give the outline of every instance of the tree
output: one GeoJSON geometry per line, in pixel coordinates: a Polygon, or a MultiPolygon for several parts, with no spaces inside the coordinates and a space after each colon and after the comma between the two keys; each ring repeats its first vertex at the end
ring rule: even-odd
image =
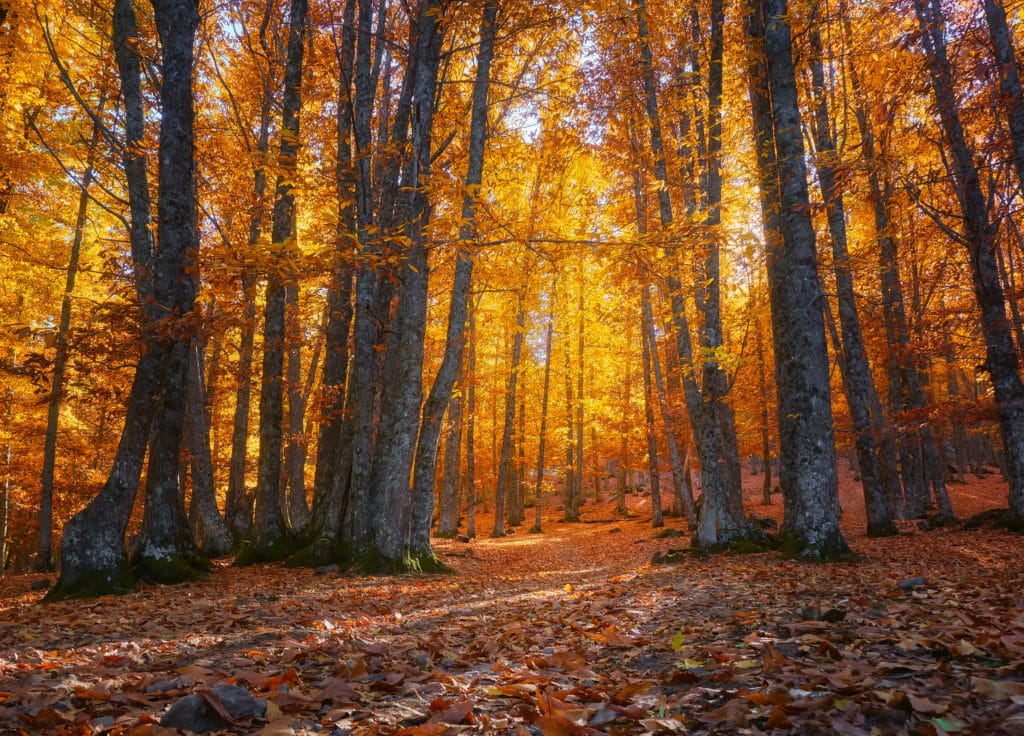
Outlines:
{"type": "Polygon", "coordinates": [[[792,553],[809,559],[830,560],[850,555],[839,527],[836,468],[827,351],[815,254],[815,233],[810,219],[806,171],[786,0],[762,0],[749,3],[747,29],[750,52],[759,73],[753,76],[756,138],[767,201],[777,205],[777,234],[768,238],[767,262],[775,353],[780,453],[779,478],[785,505],[784,532],[789,536],[792,553]]]}

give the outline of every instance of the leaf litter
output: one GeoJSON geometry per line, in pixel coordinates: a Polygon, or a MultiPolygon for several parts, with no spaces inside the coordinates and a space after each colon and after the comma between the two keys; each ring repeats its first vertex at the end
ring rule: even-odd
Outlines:
{"type": "MultiPolygon", "coordinates": [[[[327,575],[273,566],[238,569],[219,565],[208,580],[181,586],[144,587],[126,596],[40,605],[35,575],[0,582],[0,733],[138,736],[186,732],[159,725],[170,705],[197,694],[222,733],[438,736],[471,733],[543,735],[707,733],[892,734],[1024,734],[1024,570],[1021,537],[998,531],[921,530],[903,521],[901,537],[866,539],[854,483],[843,483],[844,531],[862,561],[832,566],[781,560],[776,554],[694,557],[661,566],[649,560],[686,540],[652,538],[647,497],[630,496],[633,517],[616,516],[611,504],[585,506],[586,524],[559,524],[554,513],[544,519],[545,533],[459,543],[439,540],[435,548],[457,575],[388,578],[327,575]],[[219,697],[223,686],[241,687],[266,706],[261,715],[229,713],[219,697]]],[[[1006,488],[988,478],[950,489],[964,517],[999,505],[1006,488]]],[[[754,478],[747,497],[754,513],[780,518],[780,506],[760,507],[754,478]]],[[[685,522],[670,518],[669,525],[685,531],[685,522]]]]}

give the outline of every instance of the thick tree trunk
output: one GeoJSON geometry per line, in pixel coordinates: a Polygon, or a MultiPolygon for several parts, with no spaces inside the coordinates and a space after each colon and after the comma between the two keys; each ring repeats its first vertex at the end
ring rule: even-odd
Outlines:
{"type": "Polygon", "coordinates": [[[495,0],[488,0],[484,7],[480,30],[480,44],[473,92],[469,139],[469,160],[465,179],[461,229],[456,250],[456,264],[450,304],[444,357],[425,403],[417,444],[413,484],[413,522],[411,545],[413,554],[427,558],[433,557],[429,539],[429,527],[432,514],[437,449],[442,423],[463,358],[469,294],[472,277],[473,255],[470,248],[476,237],[476,203],[482,178],[487,130],[488,94],[491,64],[493,57],[497,4],[495,0]]]}
{"type": "MultiPolygon", "coordinates": [[[[165,245],[154,260],[150,224],[148,180],[140,144],[145,135],[137,48],[133,41],[137,36],[134,8],[128,0],[117,0],[114,9],[114,43],[121,77],[126,119],[125,169],[128,180],[131,219],[130,240],[137,279],[136,286],[143,308],[149,337],[134,378],[121,437],[110,476],[100,493],[65,525],[61,550],[61,576],[48,598],[100,595],[132,585],[124,539],[155,414],[167,425],[160,436],[170,441],[173,461],[159,452],[152,453],[146,506],[152,518],[163,510],[156,507],[172,484],[177,494],[178,525],[186,537],[175,539],[175,549],[160,548],[161,560],[180,555],[187,564],[167,570],[158,577],[167,581],[194,575],[198,554],[190,540],[177,477],[184,398],[185,362],[174,357],[185,353],[186,337],[162,338],[180,331],[159,323],[167,314],[174,321],[192,310],[195,296],[193,280],[186,270],[193,265],[198,243],[193,154],[193,105],[192,90],[193,44],[199,15],[196,6],[186,0],[157,0],[154,9],[163,51],[161,95],[160,162],[157,236],[165,245]],[[174,384],[178,394],[166,392],[167,384],[174,384]]],[[[144,524],[144,541],[137,561],[147,569],[153,543],[159,543],[156,523],[144,524]]]]}
{"type": "Polygon", "coordinates": [[[255,496],[253,527],[235,562],[241,565],[281,559],[288,553],[285,537],[287,531],[281,490],[282,476],[284,363],[287,290],[294,277],[288,261],[296,246],[295,186],[300,138],[301,89],[307,20],[308,0],[291,0],[289,15],[289,34],[284,79],[279,166],[271,232],[273,260],[268,274],[265,302],[262,377],[259,406],[259,442],[257,484],[255,496]]]}
{"type": "Polygon", "coordinates": [[[874,382],[867,356],[856,303],[847,237],[845,207],[837,169],[840,163],[832,131],[832,122],[829,114],[820,33],[816,22],[812,21],[809,38],[812,56],[810,60],[815,109],[812,125],[817,156],[816,166],[826,211],[832,251],[841,335],[841,343],[835,346],[840,355],[846,400],[850,412],[866,510],[868,536],[889,536],[897,533],[882,482],[879,460],[877,453],[868,396],[874,390],[874,382]]]}
{"type": "Polygon", "coordinates": [[[946,144],[950,153],[947,165],[954,183],[964,221],[964,234],[970,257],[974,290],[981,314],[981,326],[986,346],[985,368],[989,373],[994,389],[1005,458],[1004,472],[1010,487],[1009,502],[1011,524],[1024,531],[1024,384],[1020,379],[1018,358],[1012,337],[995,256],[996,226],[991,219],[972,152],[969,147],[957,107],[951,69],[946,50],[941,5],[935,0],[915,0],[914,5],[929,63],[931,83],[946,144]]]}
{"type": "Polygon", "coordinates": [[[518,293],[517,328],[514,336],[509,376],[505,396],[505,406],[504,427],[502,435],[499,466],[495,494],[495,517],[492,537],[499,537],[505,535],[505,512],[506,494],[512,473],[512,451],[518,381],[525,323],[525,299],[521,288],[518,293]]]}
{"type": "Polygon", "coordinates": [[[780,481],[785,503],[784,530],[790,539],[792,553],[809,559],[830,560],[850,554],[839,527],[838,490],[829,380],[829,365],[815,255],[815,234],[810,218],[806,171],[786,0],[753,0],[748,28],[753,56],[763,62],[764,76],[755,76],[756,100],[770,100],[771,121],[755,113],[758,147],[771,147],[776,154],[762,181],[773,193],[766,195],[778,202],[779,237],[770,237],[767,255],[774,337],[780,449],[780,481]]]}
{"type": "Polygon", "coordinates": [[[1000,76],[1000,90],[1003,96],[1002,103],[1006,113],[1013,155],[1013,162],[1017,172],[1019,185],[1024,186],[1024,93],[1022,89],[1016,55],[1008,24],[1003,0],[984,0],[985,16],[1000,76]]]}
{"type": "Polygon", "coordinates": [[[408,193],[401,204],[407,237],[411,243],[401,275],[402,283],[383,363],[381,386],[387,400],[382,405],[377,441],[373,458],[371,482],[380,498],[374,531],[373,554],[379,555],[381,565],[386,569],[438,567],[439,563],[429,550],[429,529],[432,498],[418,509],[427,508],[425,550],[410,551],[414,511],[409,479],[414,459],[423,389],[422,372],[428,291],[428,269],[426,241],[430,207],[428,196],[431,172],[431,146],[434,108],[444,27],[440,22],[444,0],[429,0],[422,8],[418,22],[412,102],[413,140],[413,161],[402,189],[408,193]]]}
{"type": "MultiPolygon", "coordinates": [[[[198,7],[193,0],[159,0],[152,3],[162,50],[161,110],[160,123],[157,243],[154,289],[169,319],[176,320],[193,312],[196,293],[199,237],[197,219],[194,144],[193,73],[195,36],[199,21],[198,7]]],[[[196,546],[187,521],[179,472],[188,381],[188,351],[192,339],[179,324],[170,324],[170,343],[162,390],[150,430],[146,501],[139,544],[132,556],[132,569],[141,577],[169,583],[190,579],[205,570],[206,562],[196,546]]]]}

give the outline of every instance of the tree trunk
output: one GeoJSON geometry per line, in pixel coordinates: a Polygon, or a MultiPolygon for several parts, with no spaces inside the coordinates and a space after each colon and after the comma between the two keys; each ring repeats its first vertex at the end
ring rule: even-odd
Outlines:
{"type": "Polygon", "coordinates": [[[762,454],[764,470],[764,476],[762,480],[762,498],[764,506],[771,505],[772,477],[771,449],[769,412],[770,400],[766,372],[763,328],[761,318],[756,318],[755,341],[757,353],[758,369],[758,384],[761,408],[760,415],[760,423],[762,454]]]}
{"type": "Polygon", "coordinates": [[[65,285],[56,337],[56,352],[49,396],[42,471],[39,519],[39,545],[35,562],[35,571],[51,571],[55,569],[53,542],[53,497],[58,427],[63,396],[64,379],[69,357],[68,352],[68,338],[71,324],[72,298],[78,271],[81,249],[87,221],[90,188],[93,179],[95,154],[100,134],[99,127],[94,125],[93,133],[81,182],[78,207],[71,250],[68,263],[65,285]]]}
{"type": "Polygon", "coordinates": [[[1003,96],[1002,103],[1006,113],[1013,155],[1013,162],[1017,172],[1019,185],[1024,186],[1024,94],[1022,90],[1016,56],[1004,7],[1004,0],[984,0],[984,8],[986,20],[1000,76],[1000,90],[1003,96]]]}
{"type": "MultiPolygon", "coordinates": [[[[465,405],[464,386],[457,393],[453,394],[448,406],[448,431],[445,437],[442,484],[439,523],[436,537],[452,538],[457,535],[459,523],[460,501],[460,486],[461,454],[465,405]]],[[[455,381],[459,382],[463,373],[461,366],[455,381]]]]}
{"type": "Polygon", "coordinates": [[[547,415],[549,399],[551,354],[553,333],[553,317],[549,314],[545,340],[544,365],[544,375],[538,446],[538,454],[535,489],[535,518],[534,525],[531,529],[530,533],[540,533],[542,529],[541,509],[545,464],[545,451],[547,427],[547,415]]]}
{"type": "Polygon", "coordinates": [[[944,21],[941,8],[936,0],[915,0],[914,4],[930,69],[931,83],[946,144],[951,155],[947,160],[948,172],[953,180],[964,220],[964,235],[970,258],[975,296],[981,312],[981,326],[986,346],[985,366],[993,383],[1005,458],[1004,472],[1009,485],[1009,508],[1011,525],[1024,530],[1024,383],[1020,380],[1018,359],[1006,314],[1005,299],[998,275],[995,251],[997,226],[992,222],[981,186],[977,168],[960,119],[942,25],[944,21]]]}
{"type": "Polygon", "coordinates": [[[194,534],[202,552],[210,558],[225,556],[231,549],[233,544],[231,534],[217,507],[213,465],[210,449],[210,422],[200,340],[195,339],[189,349],[188,362],[188,379],[185,422],[186,441],[191,459],[192,493],[190,515],[195,519],[194,534]]]}
{"type": "MultiPolygon", "coordinates": [[[[286,286],[286,326],[285,339],[287,347],[287,361],[288,431],[285,455],[285,471],[282,503],[289,529],[300,531],[306,523],[309,513],[305,477],[306,441],[304,426],[306,402],[302,377],[300,308],[298,283],[293,281],[286,286]]],[[[309,375],[315,375],[314,366],[309,375]]]]}
{"type": "Polygon", "coordinates": [[[444,0],[430,0],[423,6],[418,21],[412,115],[413,160],[402,188],[407,194],[402,203],[402,219],[410,245],[401,274],[401,287],[383,362],[381,387],[388,399],[382,407],[370,481],[381,499],[375,521],[373,550],[384,569],[423,569],[440,567],[429,546],[429,531],[433,487],[428,501],[414,508],[409,486],[409,478],[415,455],[423,388],[422,373],[428,292],[427,229],[430,212],[428,195],[431,173],[431,146],[434,108],[445,27],[439,22],[444,0]],[[411,535],[416,511],[422,512],[425,506],[427,516],[420,528],[426,527],[426,549],[411,550],[411,535]]]}
{"type": "MultiPolygon", "coordinates": [[[[253,496],[246,487],[250,410],[256,312],[255,301],[256,291],[254,278],[250,272],[244,271],[241,279],[243,310],[241,325],[236,401],[232,432],[232,447],[229,465],[228,490],[225,505],[225,518],[229,529],[236,540],[248,531],[252,524],[253,496]]],[[[262,167],[257,174],[258,179],[265,178],[262,167]]],[[[254,244],[250,232],[250,245],[254,244]]],[[[257,192],[263,187],[257,186],[257,192]]]]}
{"type": "Polygon", "coordinates": [[[642,359],[644,375],[644,383],[645,415],[647,435],[648,463],[648,472],[652,509],[652,526],[656,528],[664,526],[663,512],[661,503],[660,480],[655,421],[654,398],[652,387],[652,368],[651,361],[652,353],[649,332],[644,324],[642,330],[642,359]]]}
{"type": "Polygon", "coordinates": [[[179,471],[188,380],[188,351],[192,339],[176,320],[193,312],[196,293],[199,237],[197,218],[193,123],[194,117],[192,86],[195,36],[199,21],[198,7],[193,0],[163,0],[152,3],[162,50],[161,112],[160,123],[157,242],[160,246],[155,255],[154,291],[171,323],[163,327],[172,337],[163,337],[169,344],[161,394],[150,429],[146,500],[139,545],[132,554],[132,569],[139,577],[170,583],[193,578],[206,569],[206,561],[196,547],[186,517],[179,471]]]}
{"type": "Polygon", "coordinates": [[[449,308],[449,314],[444,357],[424,406],[417,445],[413,483],[413,525],[411,543],[413,554],[427,558],[434,557],[429,540],[430,520],[433,509],[434,481],[436,470],[437,447],[444,415],[463,360],[469,292],[472,279],[473,256],[471,245],[476,238],[476,210],[483,170],[487,130],[488,93],[491,63],[493,59],[497,0],[488,0],[484,7],[480,30],[480,45],[474,84],[469,139],[469,160],[464,185],[462,224],[456,249],[456,267],[449,308]]]}
{"type": "Polygon", "coordinates": [[[753,75],[756,107],[770,100],[771,120],[763,107],[755,112],[757,143],[763,171],[762,182],[770,191],[764,196],[778,203],[778,235],[769,237],[767,259],[774,336],[780,451],[779,477],[785,503],[784,531],[790,539],[791,553],[813,560],[833,560],[850,554],[839,528],[838,492],[829,377],[829,365],[815,257],[815,233],[810,219],[806,170],[788,21],[786,0],[752,0],[748,20],[748,34],[755,66],[760,66],[763,73],[753,75]],[[766,161],[762,147],[775,153],[772,161],[766,161]]]}
{"type": "Polygon", "coordinates": [[[576,455],[574,446],[576,435],[574,429],[573,389],[570,350],[566,344],[564,356],[564,380],[566,400],[566,461],[565,465],[563,498],[564,506],[564,520],[568,522],[579,522],[579,501],[576,494],[575,481],[576,475],[574,466],[576,455]]]}
{"type": "Polygon", "coordinates": [[[500,460],[495,493],[495,517],[492,537],[505,536],[505,514],[506,492],[512,472],[512,451],[517,392],[517,386],[525,327],[525,299],[521,288],[518,293],[517,327],[513,340],[512,354],[507,389],[505,395],[505,409],[504,426],[501,443],[500,460]]]}
{"type": "Polygon", "coordinates": [[[845,209],[837,168],[840,162],[834,139],[828,107],[822,46],[817,21],[812,21],[809,36],[811,51],[811,67],[815,112],[812,125],[817,156],[816,166],[826,211],[832,250],[841,336],[841,343],[835,346],[840,356],[846,398],[851,417],[865,503],[868,536],[889,536],[897,533],[882,482],[868,399],[874,383],[864,343],[856,301],[848,247],[845,209]]]}
{"type": "Polygon", "coordinates": [[[467,361],[468,377],[466,433],[466,486],[467,508],[467,537],[471,539],[476,537],[475,516],[476,490],[475,457],[476,380],[476,308],[471,303],[469,311],[469,340],[467,361]]]}
{"type": "Polygon", "coordinates": [[[296,248],[295,188],[300,137],[301,89],[307,20],[307,0],[290,0],[289,29],[285,70],[278,174],[271,237],[273,259],[268,275],[265,301],[262,379],[259,406],[259,444],[257,481],[252,532],[236,559],[238,565],[282,559],[288,552],[285,541],[286,527],[281,488],[282,476],[284,360],[287,290],[294,278],[289,260],[296,248]]]}

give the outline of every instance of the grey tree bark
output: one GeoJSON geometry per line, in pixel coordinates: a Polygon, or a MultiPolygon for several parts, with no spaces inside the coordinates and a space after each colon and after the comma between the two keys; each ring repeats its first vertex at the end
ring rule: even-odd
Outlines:
{"type": "MultiPolygon", "coordinates": [[[[461,500],[460,496],[461,476],[461,456],[465,409],[464,386],[460,386],[457,393],[453,393],[448,406],[448,430],[445,436],[444,449],[443,472],[438,529],[435,536],[447,538],[454,538],[458,531],[461,500]]],[[[456,378],[457,386],[465,373],[460,366],[459,374],[456,378]]]]}
{"type": "Polygon", "coordinates": [[[244,541],[235,562],[240,565],[279,560],[289,553],[286,536],[287,530],[281,487],[282,474],[284,361],[287,288],[294,277],[289,259],[294,253],[296,233],[295,188],[300,137],[301,92],[308,4],[307,0],[292,0],[289,9],[289,28],[282,103],[281,137],[278,163],[279,167],[271,231],[271,252],[274,257],[268,271],[265,301],[262,376],[259,405],[259,450],[253,524],[250,534],[244,541]]]}
{"type": "Polygon", "coordinates": [[[815,560],[833,560],[850,554],[839,527],[838,490],[829,380],[829,366],[815,253],[815,234],[810,218],[806,171],[786,0],[751,0],[747,31],[751,57],[759,70],[753,76],[756,138],[762,165],[762,183],[768,190],[762,197],[778,203],[778,236],[769,236],[767,258],[775,351],[780,451],[779,477],[785,503],[784,528],[792,554],[815,560]],[[772,150],[768,162],[762,148],[772,150]]]}
{"type": "Polygon", "coordinates": [[[822,45],[818,23],[812,19],[809,36],[813,93],[815,104],[812,126],[817,158],[816,167],[826,211],[832,251],[842,345],[836,345],[837,352],[841,350],[845,394],[851,417],[865,503],[868,536],[889,536],[897,533],[882,482],[882,473],[876,447],[868,396],[874,390],[874,381],[864,343],[856,301],[848,246],[845,207],[837,169],[841,162],[832,129],[832,121],[829,113],[822,45]]]}
{"type": "Polygon", "coordinates": [[[964,228],[962,241],[969,251],[975,297],[981,313],[981,327],[986,346],[985,366],[993,384],[1005,457],[1004,471],[1009,485],[1009,522],[1015,528],[1024,530],[1024,384],[1020,378],[1018,356],[1013,342],[995,255],[996,226],[990,216],[975,162],[962,125],[956,99],[943,29],[944,19],[938,0],[915,0],[914,5],[928,59],[931,85],[943,132],[944,142],[950,154],[947,160],[948,172],[953,180],[963,218],[964,228]]]}
{"type": "Polygon", "coordinates": [[[434,559],[429,539],[436,470],[437,448],[443,420],[463,359],[466,321],[473,263],[472,243],[476,238],[476,209],[483,172],[487,127],[488,96],[491,63],[493,58],[497,7],[496,0],[487,0],[484,6],[480,29],[480,44],[473,90],[469,137],[469,157],[465,179],[461,226],[456,251],[456,264],[450,303],[444,356],[424,406],[416,449],[413,483],[412,529],[410,542],[413,555],[425,559],[434,559]]]}
{"type": "Polygon", "coordinates": [[[185,363],[174,358],[183,354],[183,338],[165,324],[164,319],[177,320],[191,310],[195,295],[192,279],[185,274],[198,246],[195,213],[192,86],[193,46],[199,11],[190,0],[158,0],[153,6],[163,49],[161,97],[160,160],[157,237],[166,245],[154,259],[147,169],[142,145],[145,130],[135,14],[130,0],[116,0],[113,11],[113,35],[125,109],[125,145],[122,159],[128,185],[130,217],[130,241],[138,295],[143,308],[146,342],[133,381],[121,436],[108,480],[99,494],[64,526],[61,550],[61,575],[47,599],[97,595],[129,588],[133,581],[124,541],[155,414],[168,423],[159,436],[172,442],[173,459],[158,452],[151,462],[147,508],[150,523],[144,522],[144,541],[136,559],[141,569],[164,581],[193,575],[198,559],[188,533],[177,476],[184,399],[185,363]],[[178,496],[166,509],[157,506],[173,488],[178,496]],[[165,529],[171,546],[163,547],[165,529]]]}
{"type": "Polygon", "coordinates": [[[525,300],[522,288],[517,293],[518,304],[516,330],[514,336],[507,388],[505,394],[505,404],[504,425],[501,442],[500,458],[495,495],[495,516],[492,537],[505,536],[505,508],[508,485],[513,472],[512,466],[513,436],[516,409],[517,391],[525,325],[525,300]]]}
{"type": "Polygon", "coordinates": [[[651,494],[652,514],[652,526],[656,528],[664,526],[664,522],[660,489],[660,475],[659,468],[654,403],[655,399],[652,384],[652,376],[650,335],[642,317],[642,360],[644,375],[644,398],[647,444],[649,489],[651,494]]]}
{"type": "Polygon", "coordinates": [[[188,360],[188,383],[186,401],[185,425],[186,441],[191,461],[192,492],[190,516],[194,521],[193,534],[204,555],[213,558],[224,556],[232,549],[233,540],[229,529],[217,506],[213,464],[210,447],[210,422],[205,375],[203,368],[201,340],[194,339],[189,349],[188,360]]]}

